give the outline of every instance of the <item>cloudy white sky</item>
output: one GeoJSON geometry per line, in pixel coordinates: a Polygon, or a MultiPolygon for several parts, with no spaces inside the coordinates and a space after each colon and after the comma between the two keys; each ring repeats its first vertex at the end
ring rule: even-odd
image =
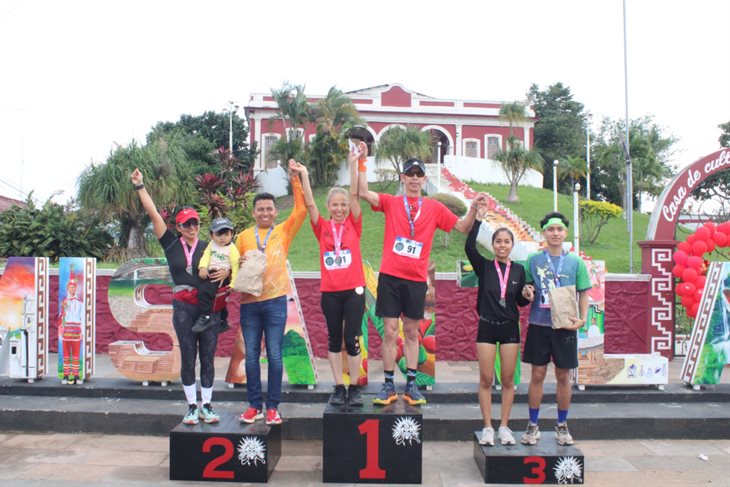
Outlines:
{"type": "MultiPolygon", "coordinates": [[[[103,162],[115,145],[142,139],[157,121],[176,121],[180,115],[222,110],[230,99],[243,106],[249,95],[280,87],[284,80],[306,85],[307,94],[324,94],[332,84],[346,91],[397,82],[414,91],[441,98],[499,101],[521,100],[532,82],[543,88],[560,81],[567,85],[597,120],[603,116],[624,117],[623,0],[397,1],[372,0],[368,2],[296,1],[49,0],[0,0],[0,194],[17,198],[32,190],[41,202],[61,190],[60,202],[75,194],[77,176],[90,161],[103,162]]],[[[718,149],[719,124],[730,121],[730,2],[726,0],[627,0],[629,111],[631,119],[649,114],[679,141],[674,162],[679,168],[718,149]]]]}

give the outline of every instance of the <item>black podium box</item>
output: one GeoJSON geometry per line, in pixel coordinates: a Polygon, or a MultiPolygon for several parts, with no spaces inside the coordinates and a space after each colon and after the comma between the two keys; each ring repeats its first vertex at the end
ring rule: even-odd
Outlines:
{"type": "Polygon", "coordinates": [[[474,432],[474,457],[480,471],[486,483],[495,484],[583,484],[585,480],[584,471],[584,457],[581,451],[575,446],[562,446],[557,444],[554,432],[541,432],[541,438],[536,445],[530,446],[520,444],[520,435],[516,435],[516,445],[502,446],[495,435],[495,446],[483,446],[477,443],[482,431],[474,432]]]}
{"type": "Polygon", "coordinates": [[[360,407],[336,406],[329,405],[325,408],[323,420],[323,481],[345,483],[421,483],[422,473],[422,457],[423,423],[420,410],[410,406],[400,399],[394,403],[387,406],[377,406],[370,404],[360,407]]]}
{"type": "Polygon", "coordinates": [[[239,482],[267,482],[271,475],[281,455],[281,426],[268,426],[262,421],[249,424],[240,423],[236,415],[223,413],[220,422],[215,424],[206,424],[201,421],[197,426],[180,424],[170,432],[170,480],[218,481],[239,482]]]}

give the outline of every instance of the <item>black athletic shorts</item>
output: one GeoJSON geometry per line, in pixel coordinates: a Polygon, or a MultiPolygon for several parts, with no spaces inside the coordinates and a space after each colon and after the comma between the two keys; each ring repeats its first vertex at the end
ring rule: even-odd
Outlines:
{"type": "Polygon", "coordinates": [[[520,330],[518,322],[514,321],[493,321],[480,318],[479,320],[476,343],[505,344],[520,344],[520,330]]]}
{"type": "Polygon", "coordinates": [[[553,327],[530,324],[528,330],[525,342],[522,362],[538,366],[547,365],[551,359],[557,368],[566,369],[573,369],[578,367],[577,346],[577,334],[576,330],[553,329],[553,327]]]}
{"type": "Polygon", "coordinates": [[[424,318],[425,300],[427,289],[427,283],[408,280],[381,273],[380,272],[378,279],[376,307],[376,315],[383,318],[399,318],[401,314],[408,318],[416,320],[420,320],[424,318]]]}

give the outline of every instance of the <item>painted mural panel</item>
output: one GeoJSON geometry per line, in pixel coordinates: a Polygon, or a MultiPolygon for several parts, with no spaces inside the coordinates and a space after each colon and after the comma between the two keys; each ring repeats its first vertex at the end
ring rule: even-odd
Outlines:
{"type": "MultiPolygon", "coordinates": [[[[419,346],[416,384],[426,386],[435,384],[436,338],[435,286],[435,265],[431,262],[429,266],[428,277],[428,289],[425,302],[424,318],[419,322],[418,333],[419,346]]],[[[368,262],[364,261],[363,265],[365,273],[366,289],[366,308],[363,320],[369,320],[373,325],[382,338],[384,330],[384,321],[375,314],[375,308],[377,296],[377,276],[368,262]]],[[[403,351],[404,347],[403,324],[399,319],[399,334],[397,340],[396,364],[405,377],[407,370],[405,357],[403,351]]],[[[363,330],[363,335],[367,339],[367,331],[363,330]]]]}
{"type": "Polygon", "coordinates": [[[109,355],[114,366],[123,375],[135,381],[150,382],[166,382],[179,379],[181,359],[178,340],[172,325],[172,304],[151,304],[145,296],[145,290],[152,286],[166,286],[172,288],[173,284],[165,259],[133,259],[120,266],[115,272],[109,285],[108,298],[110,310],[115,319],[124,327],[139,333],[164,333],[171,337],[173,348],[169,351],[148,350],[142,340],[128,340],[112,342],[109,346],[109,355]]]}
{"type": "Polygon", "coordinates": [[[724,366],[730,363],[730,263],[712,262],[707,271],[707,278],[697,316],[694,323],[690,340],[689,350],[685,358],[682,371],[681,379],[693,385],[712,384],[719,383],[724,366]]]}
{"type": "MultiPolygon", "coordinates": [[[[312,349],[301,308],[292,270],[287,260],[287,268],[292,290],[287,297],[287,320],[284,332],[284,339],[282,345],[282,358],[287,377],[288,383],[298,385],[315,385],[319,379],[312,349]]],[[[239,330],[229,364],[225,380],[228,384],[241,384],[246,382],[245,367],[245,343],[239,330]]],[[[262,357],[266,355],[262,343],[262,357]]]]}
{"type": "Polygon", "coordinates": [[[1,359],[3,371],[12,378],[22,378],[30,381],[47,375],[48,342],[49,259],[44,257],[9,257],[5,270],[0,281],[0,339],[2,343],[1,359]]]}
{"type": "Polygon", "coordinates": [[[96,260],[92,258],[62,257],[59,261],[59,303],[57,321],[59,331],[58,336],[58,359],[57,374],[64,384],[82,383],[93,375],[95,356],[96,260]]]}
{"type": "Polygon", "coordinates": [[[668,359],[657,354],[605,354],[605,320],[606,312],[622,314],[621,310],[605,310],[605,279],[606,269],[605,262],[584,258],[585,263],[593,286],[589,293],[589,310],[585,326],[578,331],[579,366],[577,370],[576,381],[579,385],[659,385],[668,384],[668,359]]]}

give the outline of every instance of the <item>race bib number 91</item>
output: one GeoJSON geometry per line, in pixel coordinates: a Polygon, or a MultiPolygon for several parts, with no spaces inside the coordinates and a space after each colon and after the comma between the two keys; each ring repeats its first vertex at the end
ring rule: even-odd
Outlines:
{"type": "Polygon", "coordinates": [[[403,237],[396,237],[395,242],[393,248],[393,252],[399,255],[415,259],[419,259],[423,248],[423,243],[403,237]]]}

